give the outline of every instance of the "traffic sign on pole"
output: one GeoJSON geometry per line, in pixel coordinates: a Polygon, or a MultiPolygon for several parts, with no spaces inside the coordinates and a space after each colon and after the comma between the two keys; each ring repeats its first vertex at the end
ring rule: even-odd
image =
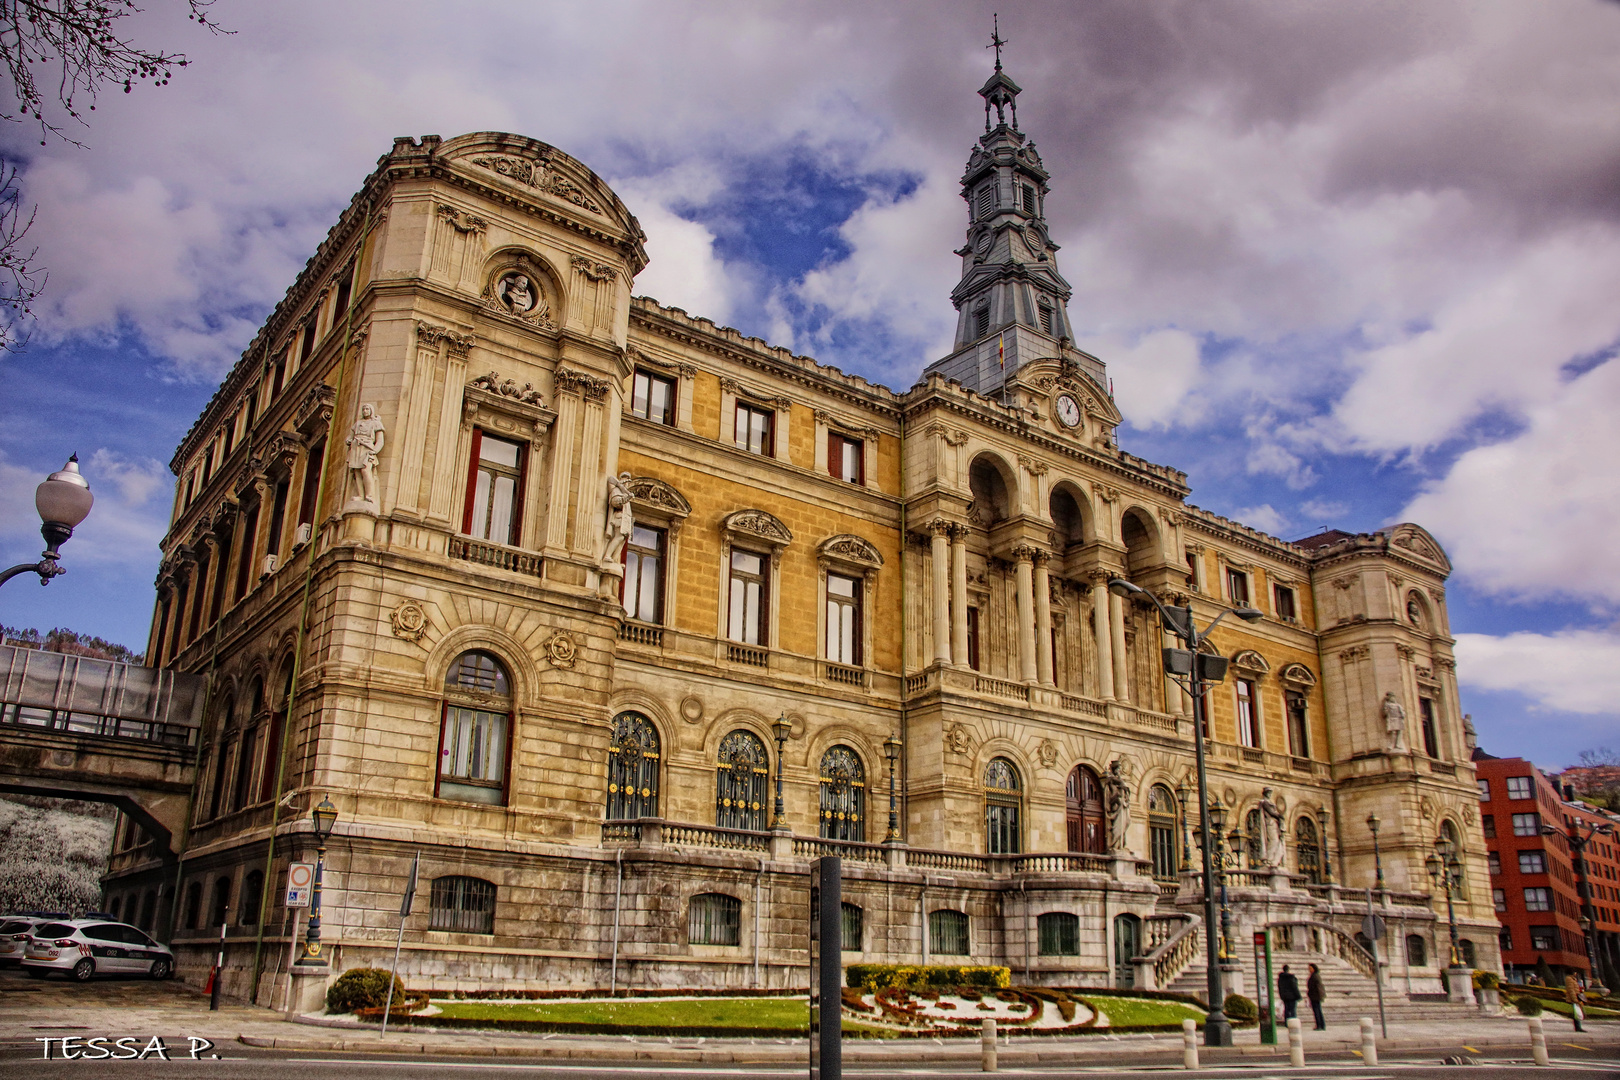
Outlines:
{"type": "Polygon", "coordinates": [[[297,862],[289,864],[285,905],[289,908],[302,908],[309,907],[314,875],[314,864],[308,863],[297,862]]]}

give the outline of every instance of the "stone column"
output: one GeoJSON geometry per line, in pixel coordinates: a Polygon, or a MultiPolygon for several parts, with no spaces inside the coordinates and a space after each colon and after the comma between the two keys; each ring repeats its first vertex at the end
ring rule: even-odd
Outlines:
{"type": "Polygon", "coordinates": [[[966,525],[956,524],[951,526],[951,650],[955,663],[965,666],[969,661],[968,638],[966,546],[967,530],[966,525]]]}
{"type": "Polygon", "coordinates": [[[1038,681],[1044,686],[1055,686],[1049,570],[1050,554],[1037,551],[1034,563],[1035,639],[1036,668],[1038,681]]]}
{"type": "Polygon", "coordinates": [[[1106,701],[1115,697],[1114,671],[1112,656],[1112,638],[1109,616],[1110,596],[1106,588],[1107,574],[1094,575],[1092,586],[1093,620],[1097,651],[1097,667],[1099,680],[1098,695],[1106,701]]]}
{"type": "Polygon", "coordinates": [[[559,378],[554,398],[557,417],[552,426],[550,470],[546,524],[546,547],[559,551],[566,548],[569,523],[567,513],[570,497],[576,425],[581,408],[581,395],[576,385],[559,378]]]}
{"type": "Polygon", "coordinates": [[[1035,549],[1024,545],[1014,549],[1017,617],[1018,621],[1018,644],[1021,681],[1032,682],[1037,679],[1037,668],[1035,646],[1035,618],[1032,573],[1032,566],[1035,549]]]}
{"type": "Polygon", "coordinates": [[[1114,684],[1116,700],[1128,703],[1130,699],[1124,626],[1124,600],[1111,592],[1107,592],[1108,601],[1114,684]]]}
{"type": "Polygon", "coordinates": [[[937,520],[929,524],[931,543],[931,586],[935,662],[942,664],[951,664],[951,630],[948,606],[948,564],[949,524],[942,520],[937,520]]]}

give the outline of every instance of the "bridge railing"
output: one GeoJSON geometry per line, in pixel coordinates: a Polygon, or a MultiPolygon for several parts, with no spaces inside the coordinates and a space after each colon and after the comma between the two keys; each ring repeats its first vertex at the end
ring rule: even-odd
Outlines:
{"type": "Polygon", "coordinates": [[[108,660],[0,645],[0,724],[144,741],[173,746],[194,746],[201,723],[206,681],[204,677],[108,660]]]}

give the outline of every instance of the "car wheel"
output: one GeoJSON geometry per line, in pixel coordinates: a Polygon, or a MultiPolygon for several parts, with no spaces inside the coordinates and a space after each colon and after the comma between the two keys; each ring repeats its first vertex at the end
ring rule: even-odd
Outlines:
{"type": "Polygon", "coordinates": [[[77,981],[85,982],[91,979],[95,971],[95,965],[92,959],[87,958],[81,960],[74,965],[71,972],[72,978],[77,981]]]}
{"type": "Polygon", "coordinates": [[[154,961],[150,969],[150,977],[155,980],[164,980],[170,978],[173,972],[173,965],[171,960],[165,958],[154,961]]]}
{"type": "Polygon", "coordinates": [[[43,979],[47,977],[49,973],[48,969],[33,967],[28,967],[26,970],[29,977],[36,979],[43,979]]]}

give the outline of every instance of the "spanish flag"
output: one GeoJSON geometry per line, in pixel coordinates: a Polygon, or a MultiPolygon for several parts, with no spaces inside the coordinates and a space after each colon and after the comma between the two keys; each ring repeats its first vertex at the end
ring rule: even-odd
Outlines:
{"type": "Polygon", "coordinates": [[[1005,367],[1005,350],[1004,333],[998,337],[998,361],[1002,371],[1005,367]]]}

